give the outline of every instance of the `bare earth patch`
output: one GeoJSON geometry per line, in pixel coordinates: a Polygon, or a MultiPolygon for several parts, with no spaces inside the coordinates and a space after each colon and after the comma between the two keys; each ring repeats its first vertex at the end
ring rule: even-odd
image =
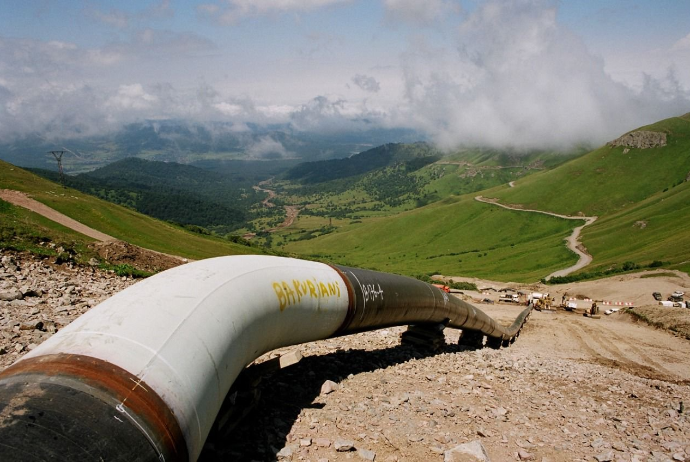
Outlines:
{"type": "Polygon", "coordinates": [[[120,240],[114,240],[112,241],[102,242],[91,244],[90,247],[96,251],[100,257],[109,263],[114,265],[127,264],[139,270],[153,273],[162,271],[188,262],[189,260],[183,258],[162,253],[142,248],[120,240]]]}

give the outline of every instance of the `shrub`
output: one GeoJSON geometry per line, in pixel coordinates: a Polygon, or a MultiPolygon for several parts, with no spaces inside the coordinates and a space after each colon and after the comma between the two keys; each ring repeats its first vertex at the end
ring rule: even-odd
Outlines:
{"type": "Polygon", "coordinates": [[[624,262],[622,267],[623,271],[630,271],[638,268],[638,266],[636,263],[629,261],[625,262],[624,262]]]}
{"type": "Polygon", "coordinates": [[[120,265],[115,265],[111,268],[117,276],[128,276],[134,278],[143,278],[147,277],[151,275],[151,273],[145,271],[139,270],[128,264],[118,264],[120,265]]]}

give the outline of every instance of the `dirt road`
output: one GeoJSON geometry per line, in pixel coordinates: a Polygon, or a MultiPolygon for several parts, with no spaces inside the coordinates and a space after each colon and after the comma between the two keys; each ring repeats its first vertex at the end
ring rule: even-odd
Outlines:
{"type": "Polygon", "coordinates": [[[445,280],[474,282],[483,292],[464,291],[471,302],[497,319],[506,323],[512,321],[519,309],[516,305],[484,304],[476,302],[485,298],[497,301],[501,289],[509,288],[526,293],[533,291],[551,294],[556,302],[573,298],[579,309],[575,313],[563,311],[552,311],[534,312],[519,342],[514,343],[515,351],[523,351],[527,354],[542,354],[551,357],[575,360],[617,368],[641,377],[690,384],[690,342],[634,321],[631,316],[618,312],[608,316],[602,314],[601,319],[586,318],[581,314],[596,300],[602,312],[608,308],[632,306],[659,305],[652,296],[653,291],[667,295],[677,290],[690,292],[690,275],[679,271],[657,270],[612,277],[605,279],[558,285],[504,283],[453,276],[445,280]]]}
{"type": "Polygon", "coordinates": [[[191,260],[181,257],[167,254],[144,248],[122,241],[85,225],[29,197],[21,191],[2,189],[0,193],[0,198],[15,205],[28,209],[66,227],[99,241],[90,246],[106,261],[112,264],[128,264],[139,270],[151,272],[156,272],[186,263],[191,260]]]}
{"type": "Polygon", "coordinates": [[[496,205],[510,210],[530,212],[543,214],[570,220],[585,220],[584,224],[574,229],[572,234],[566,240],[566,246],[572,251],[578,255],[579,259],[575,265],[552,273],[545,278],[547,279],[558,276],[565,276],[581,269],[585,267],[591,263],[592,258],[579,240],[580,235],[583,228],[594,223],[598,217],[594,216],[593,217],[564,215],[546,211],[520,208],[515,206],[505,205],[500,203],[495,199],[484,198],[483,196],[476,196],[475,200],[485,203],[496,205]]]}
{"type": "Polygon", "coordinates": [[[101,242],[112,241],[116,240],[115,238],[85,225],[35,200],[29,197],[25,193],[18,191],[4,189],[0,191],[0,198],[14,205],[20,206],[30,210],[60,224],[101,242]]]}
{"type": "Polygon", "coordinates": [[[258,184],[252,187],[254,190],[266,193],[268,196],[262,202],[263,206],[270,208],[275,207],[275,204],[271,200],[276,197],[275,191],[262,187],[271,184],[273,178],[270,178],[270,179],[259,182],[258,184]]]}
{"type": "Polygon", "coordinates": [[[300,208],[296,206],[291,206],[285,205],[286,216],[283,222],[277,226],[273,228],[266,230],[271,233],[279,230],[280,229],[285,228],[291,226],[299,214],[300,208]]]}
{"type": "MultiPolygon", "coordinates": [[[[519,340],[511,347],[512,352],[578,361],[590,364],[596,364],[627,372],[635,376],[690,385],[690,341],[670,335],[666,331],[652,329],[643,323],[635,322],[629,315],[619,312],[609,315],[602,315],[599,320],[582,316],[583,309],[574,312],[558,311],[534,311],[519,340]]],[[[513,320],[519,308],[505,305],[476,305],[496,319],[506,323],[513,320]]]]}

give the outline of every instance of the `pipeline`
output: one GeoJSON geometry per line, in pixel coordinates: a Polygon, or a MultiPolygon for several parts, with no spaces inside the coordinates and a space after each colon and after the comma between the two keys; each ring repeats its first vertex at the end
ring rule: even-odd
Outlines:
{"type": "Polygon", "coordinates": [[[509,328],[501,326],[483,312],[429,284],[408,277],[288,258],[261,256],[231,256],[193,262],[155,275],[117,294],[87,312],[0,374],[0,460],[27,461],[51,460],[158,461],[196,461],[227,392],[243,368],[264,353],[277,348],[396,325],[442,323],[447,326],[480,333],[493,340],[508,342],[517,336],[530,311],[526,308],[509,328]]]}

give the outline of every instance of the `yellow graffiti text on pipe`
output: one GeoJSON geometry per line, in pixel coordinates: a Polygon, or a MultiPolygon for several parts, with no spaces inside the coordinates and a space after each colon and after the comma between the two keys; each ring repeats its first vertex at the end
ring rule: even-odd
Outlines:
{"type": "Polygon", "coordinates": [[[290,306],[299,303],[303,298],[308,297],[314,299],[322,299],[341,296],[340,285],[336,282],[320,282],[315,279],[311,280],[302,280],[294,279],[290,282],[285,281],[275,282],[272,285],[277,297],[281,311],[290,306]]]}

